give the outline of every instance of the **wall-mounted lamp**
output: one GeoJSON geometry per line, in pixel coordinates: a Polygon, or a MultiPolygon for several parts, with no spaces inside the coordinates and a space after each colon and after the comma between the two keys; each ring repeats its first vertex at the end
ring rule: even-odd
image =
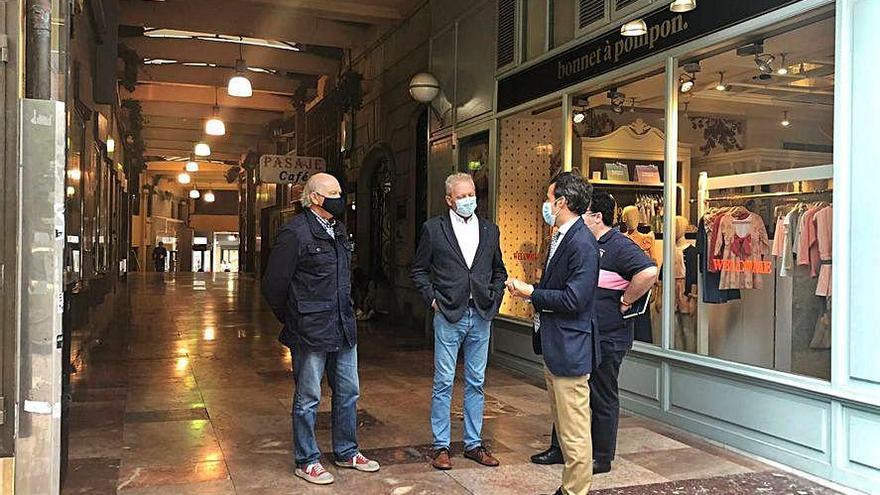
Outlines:
{"type": "Polygon", "coordinates": [[[433,100],[437,97],[440,91],[440,85],[438,80],[431,73],[417,73],[411,80],[409,86],[409,93],[414,100],[427,106],[432,112],[438,121],[443,121],[443,116],[432,104],[433,100]]]}
{"type": "Polygon", "coordinates": [[[115,141],[112,137],[108,137],[106,143],[106,148],[107,152],[111,154],[115,152],[115,141]]]}

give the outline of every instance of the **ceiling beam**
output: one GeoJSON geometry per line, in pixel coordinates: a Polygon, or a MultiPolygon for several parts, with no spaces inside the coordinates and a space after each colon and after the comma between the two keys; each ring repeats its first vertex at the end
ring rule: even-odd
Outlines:
{"type": "Polygon", "coordinates": [[[176,2],[151,2],[140,0],[121,0],[119,24],[147,27],[175,29],[236,36],[241,36],[344,48],[350,48],[363,43],[367,32],[368,26],[323,19],[290,10],[255,5],[235,0],[221,3],[216,0],[188,0],[176,2]]]}
{"type": "MultiPolygon", "coordinates": [[[[188,85],[214,87],[225,87],[233,74],[233,70],[228,68],[194,67],[175,65],[153,66],[146,65],[140,68],[138,72],[138,82],[151,82],[172,83],[188,85]]],[[[247,77],[251,82],[254,91],[262,91],[279,94],[292,95],[300,85],[302,81],[266,74],[248,72],[247,77]]]]}
{"type": "Polygon", "coordinates": [[[372,5],[362,2],[339,0],[242,0],[248,3],[264,6],[268,5],[297,11],[320,18],[360,23],[377,24],[386,24],[398,22],[403,19],[403,15],[397,8],[380,5],[372,5]]]}
{"type": "MultiPolygon", "coordinates": [[[[195,141],[176,139],[145,139],[145,147],[150,148],[177,150],[185,152],[184,157],[192,153],[195,141]]],[[[258,146],[258,142],[254,141],[246,144],[238,144],[227,140],[218,142],[210,139],[200,139],[199,141],[207,142],[211,146],[212,156],[216,149],[216,153],[244,153],[251,149],[257,150],[258,146]]]]}
{"type": "MultiPolygon", "coordinates": [[[[163,118],[177,118],[208,119],[214,111],[210,105],[186,103],[176,103],[144,101],[141,105],[143,114],[147,121],[145,125],[151,125],[151,117],[156,116],[163,118]]],[[[284,113],[271,111],[234,108],[224,108],[224,116],[228,123],[238,123],[252,125],[264,125],[276,119],[283,117],[284,113]]]]}
{"type": "Polygon", "coordinates": [[[268,141],[268,139],[251,135],[240,135],[229,132],[224,136],[206,136],[202,129],[193,130],[177,129],[167,129],[144,127],[142,134],[145,140],[156,140],[180,142],[183,147],[191,147],[193,143],[201,141],[209,144],[212,149],[216,146],[233,146],[238,148],[247,149],[250,145],[255,145],[260,141],[268,141]]]}
{"type": "MultiPolygon", "coordinates": [[[[142,36],[140,37],[124,38],[120,40],[128,47],[136,51],[140,58],[176,60],[180,62],[203,62],[227,65],[233,65],[240,55],[238,44],[187,39],[153,38],[142,36]]],[[[242,45],[241,54],[250,66],[308,75],[328,75],[335,76],[339,71],[341,61],[309,53],[248,45],[242,45]]]]}
{"type": "MultiPolygon", "coordinates": [[[[205,119],[196,119],[153,116],[149,118],[149,123],[145,123],[144,128],[159,131],[165,130],[172,131],[184,131],[203,132],[205,119]]],[[[262,125],[256,125],[232,123],[224,121],[226,127],[227,135],[250,136],[254,139],[259,139],[266,136],[266,127],[262,125]]]]}
{"type": "MultiPolygon", "coordinates": [[[[190,154],[184,150],[173,148],[166,148],[150,146],[148,145],[143,156],[177,157],[186,157],[190,154]]],[[[212,151],[211,159],[235,162],[237,163],[241,161],[243,157],[241,152],[216,152],[212,151]]]]}
{"type": "Polygon", "coordinates": [[[215,103],[215,98],[221,109],[235,108],[281,112],[292,111],[291,99],[287,96],[261,92],[255,92],[253,96],[248,98],[241,98],[229,96],[225,86],[217,87],[183,85],[168,83],[142,83],[137,85],[134,91],[130,92],[120,87],[122,99],[135,99],[143,102],[147,101],[177,103],[192,103],[205,105],[213,107],[215,103]]]}

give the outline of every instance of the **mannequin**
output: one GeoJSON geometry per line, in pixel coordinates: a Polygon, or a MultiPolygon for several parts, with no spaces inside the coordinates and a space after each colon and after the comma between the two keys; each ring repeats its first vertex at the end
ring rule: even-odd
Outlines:
{"type": "Polygon", "coordinates": [[[646,233],[640,232],[640,227],[647,227],[641,221],[641,214],[636,206],[630,205],[623,208],[621,215],[621,219],[627,230],[626,235],[636,243],[650,258],[654,260],[659,268],[662,260],[660,250],[655,247],[655,236],[649,227],[646,233]]]}
{"type": "Polygon", "coordinates": [[[675,227],[675,257],[674,261],[675,287],[675,305],[676,319],[675,348],[689,352],[696,352],[696,344],[695,319],[697,303],[696,283],[687,282],[693,278],[688,276],[685,250],[694,249],[685,237],[690,224],[684,216],[676,216],[675,227]]]}

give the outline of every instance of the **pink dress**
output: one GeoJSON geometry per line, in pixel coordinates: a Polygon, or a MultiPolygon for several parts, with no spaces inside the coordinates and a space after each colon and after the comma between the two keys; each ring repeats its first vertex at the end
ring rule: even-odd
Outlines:
{"type": "Polygon", "coordinates": [[[803,216],[803,231],[801,235],[798,250],[798,265],[806,265],[810,266],[812,277],[817,277],[819,273],[820,261],[816,225],[814,221],[815,216],[822,208],[818,207],[809,209],[803,216]]]}
{"type": "Polygon", "coordinates": [[[816,212],[813,217],[813,223],[816,241],[816,247],[818,251],[820,263],[819,268],[816,295],[825,297],[831,296],[832,290],[832,264],[831,266],[832,254],[833,208],[830,205],[816,212]]]}

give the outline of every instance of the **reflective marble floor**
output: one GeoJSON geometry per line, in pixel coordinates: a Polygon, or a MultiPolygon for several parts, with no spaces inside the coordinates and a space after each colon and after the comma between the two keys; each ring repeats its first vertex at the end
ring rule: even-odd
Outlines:
{"type": "MultiPolygon", "coordinates": [[[[276,340],[278,325],[260,298],[256,280],[231,274],[200,274],[192,275],[132,275],[128,284],[130,303],[115,315],[113,328],[75,353],[70,418],[69,463],[63,494],[194,495],[345,494],[551,494],[559,485],[561,468],[531,465],[527,457],[549,444],[547,393],[529,378],[491,366],[487,373],[484,437],[502,463],[501,468],[485,468],[463,458],[458,444],[451,472],[434,471],[426,460],[430,449],[429,411],[433,354],[413,330],[366,324],[359,329],[361,390],[359,439],[364,453],[382,462],[382,470],[374,475],[338,470],[324,463],[338,478],[330,487],[313,487],[293,476],[290,415],[292,386],[290,354],[276,340]]],[[[612,473],[595,477],[594,492],[608,495],[773,494],[833,494],[830,490],[642,418],[627,416],[621,422],[618,457],[612,473]]],[[[322,401],[317,430],[321,447],[330,448],[329,402],[322,401]]],[[[452,438],[461,438],[461,383],[456,383],[452,438]]]]}

